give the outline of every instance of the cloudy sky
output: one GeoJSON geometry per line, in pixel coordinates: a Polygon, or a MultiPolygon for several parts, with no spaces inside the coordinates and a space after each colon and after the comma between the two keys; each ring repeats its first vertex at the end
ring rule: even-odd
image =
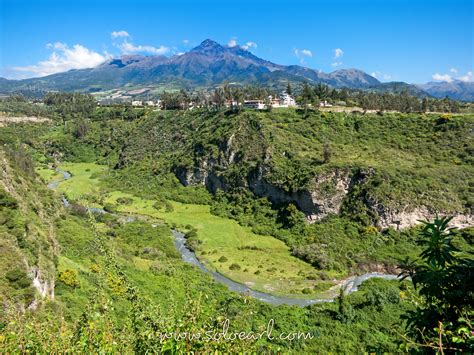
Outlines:
{"type": "Polygon", "coordinates": [[[299,64],[327,72],[343,68],[356,68],[361,69],[383,81],[393,80],[419,83],[435,80],[458,80],[473,81],[474,48],[473,0],[381,0],[247,1],[232,2],[222,1],[165,1],[137,0],[133,1],[109,0],[58,1],[54,0],[0,0],[0,76],[15,79],[48,75],[62,71],[96,66],[108,58],[126,54],[171,55],[183,53],[207,38],[232,46],[239,45],[253,52],[258,56],[280,64],[299,64]]]}

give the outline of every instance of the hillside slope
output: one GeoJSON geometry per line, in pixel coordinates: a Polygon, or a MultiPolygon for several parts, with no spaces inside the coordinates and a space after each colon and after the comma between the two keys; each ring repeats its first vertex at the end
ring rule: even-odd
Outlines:
{"type": "Polygon", "coordinates": [[[162,114],[158,117],[143,120],[128,139],[120,152],[118,166],[122,168],[136,164],[146,156],[158,162],[168,161],[167,165],[184,185],[205,185],[210,192],[246,189],[261,197],[268,197],[276,206],[294,202],[310,221],[320,220],[332,214],[342,214],[364,219],[382,228],[405,228],[438,213],[453,213],[459,216],[455,220],[458,227],[472,224],[472,193],[465,184],[473,174],[472,163],[473,138],[471,132],[474,122],[471,116],[459,116],[445,120],[436,115],[398,114],[372,115],[313,113],[307,117],[292,110],[274,111],[270,113],[246,112],[237,114],[180,113],[176,115],[162,114]]]}

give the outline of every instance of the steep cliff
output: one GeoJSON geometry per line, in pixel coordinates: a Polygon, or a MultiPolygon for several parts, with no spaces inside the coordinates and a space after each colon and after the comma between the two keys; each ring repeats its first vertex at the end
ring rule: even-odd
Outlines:
{"type": "Polygon", "coordinates": [[[59,252],[54,221],[59,212],[59,205],[36,175],[33,169],[33,165],[28,155],[21,146],[14,150],[10,148],[0,149],[0,252],[2,256],[0,271],[0,296],[3,304],[22,309],[29,307],[34,308],[42,299],[54,299],[54,293],[57,257],[59,252]]]}

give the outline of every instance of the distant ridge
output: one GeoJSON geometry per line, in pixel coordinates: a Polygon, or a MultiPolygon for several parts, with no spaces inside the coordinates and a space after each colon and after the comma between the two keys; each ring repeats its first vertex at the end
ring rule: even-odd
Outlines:
{"type": "MultiPolygon", "coordinates": [[[[196,47],[181,55],[175,55],[170,57],[160,56],[126,55],[108,60],[94,68],[74,70],[38,78],[15,80],[0,79],[0,93],[8,93],[25,91],[33,89],[47,91],[52,90],[93,92],[119,88],[127,86],[154,86],[166,88],[180,88],[191,89],[216,86],[225,82],[264,85],[282,89],[288,81],[295,83],[309,82],[313,84],[323,83],[335,88],[344,88],[380,91],[399,91],[406,90],[415,95],[426,96],[425,90],[434,96],[444,95],[431,83],[426,86],[417,86],[404,83],[382,83],[372,76],[358,69],[342,69],[327,73],[297,65],[288,66],[276,64],[258,57],[240,46],[224,46],[210,39],[206,39],[196,47]]],[[[472,96],[465,96],[457,90],[451,90],[452,95],[463,98],[472,96]]]]}

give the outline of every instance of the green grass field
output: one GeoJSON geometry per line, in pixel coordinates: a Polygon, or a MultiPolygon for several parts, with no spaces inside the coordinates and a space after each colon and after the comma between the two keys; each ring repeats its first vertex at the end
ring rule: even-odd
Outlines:
{"type": "Polygon", "coordinates": [[[186,225],[190,225],[197,229],[198,239],[202,243],[197,253],[198,257],[211,268],[238,282],[244,283],[254,289],[277,294],[300,294],[304,288],[312,289],[317,281],[311,281],[306,278],[314,274],[314,269],[308,264],[292,256],[287,246],[281,241],[270,236],[263,236],[254,234],[247,228],[240,226],[236,221],[212,215],[209,206],[203,205],[184,204],[172,201],[173,211],[169,212],[153,207],[155,201],[139,198],[130,194],[118,191],[113,191],[104,198],[107,203],[116,205],[118,211],[134,214],[140,214],[164,220],[166,222],[174,224],[179,228],[184,229],[186,225]],[[117,198],[129,198],[134,201],[128,205],[121,205],[117,204],[117,198]],[[232,264],[237,264],[240,268],[229,269],[232,264]]]}
{"type": "Polygon", "coordinates": [[[62,177],[62,175],[51,169],[46,167],[37,167],[35,170],[38,175],[46,182],[48,183],[54,181],[60,180],[62,177]]]}
{"type": "Polygon", "coordinates": [[[100,189],[99,185],[100,181],[98,177],[99,175],[107,170],[107,166],[100,165],[93,163],[65,163],[60,166],[61,170],[71,173],[71,178],[60,183],[58,187],[58,191],[65,193],[69,198],[76,199],[80,196],[89,195],[99,195],[100,189]]]}
{"type": "Polygon", "coordinates": [[[197,254],[201,261],[207,264],[209,268],[217,271],[234,280],[245,284],[254,289],[275,294],[285,295],[294,294],[303,296],[302,290],[312,293],[315,286],[320,290],[322,285],[329,287],[331,283],[315,280],[314,268],[310,265],[291,255],[288,247],[282,241],[270,236],[263,236],[252,233],[249,228],[243,227],[233,220],[219,217],[210,213],[210,206],[204,205],[185,204],[171,201],[172,211],[167,213],[164,208],[158,209],[153,206],[157,201],[145,199],[120,191],[105,192],[101,189],[99,175],[105,172],[107,167],[91,163],[69,163],[60,165],[60,169],[72,173],[71,178],[59,184],[58,191],[65,193],[68,197],[81,199],[85,195],[98,199],[103,198],[103,204],[113,205],[118,212],[127,213],[146,216],[176,225],[179,229],[185,229],[189,225],[197,230],[198,238],[201,243],[197,254]],[[132,203],[126,205],[117,203],[118,198],[132,198],[132,203]],[[230,269],[233,264],[239,265],[230,269]]]}

